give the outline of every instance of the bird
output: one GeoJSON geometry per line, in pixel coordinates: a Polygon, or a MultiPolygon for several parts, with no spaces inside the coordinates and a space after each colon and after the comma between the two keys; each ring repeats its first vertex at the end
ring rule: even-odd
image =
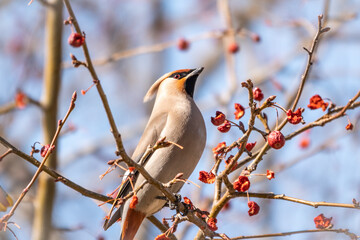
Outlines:
{"type": "MultiPolygon", "coordinates": [[[[132,156],[132,159],[143,166],[153,178],[161,182],[165,183],[173,179],[177,174],[182,173],[182,178],[187,179],[191,175],[200,159],[205,147],[206,141],[206,130],[203,117],[193,98],[195,86],[198,77],[204,68],[201,67],[193,69],[183,69],[170,72],[159,78],[150,88],[144,98],[144,102],[148,101],[156,95],[154,106],[148,122],[137,146],[132,156]],[[143,160],[142,157],[148,147],[153,145],[158,141],[164,138],[168,141],[175,143],[167,147],[156,150],[152,155],[148,156],[143,160]],[[178,148],[179,144],[182,148],[178,148]]],[[[138,201],[134,208],[130,206],[131,198],[121,204],[113,215],[109,219],[105,220],[104,229],[106,230],[115,222],[121,219],[121,231],[120,240],[132,240],[135,236],[144,218],[150,216],[159,211],[165,206],[167,202],[164,198],[162,192],[152,185],[147,184],[136,193],[138,201]]],[[[118,193],[118,197],[123,197],[133,190],[132,185],[135,189],[145,181],[144,177],[135,170],[131,174],[131,184],[130,181],[130,171],[129,170],[124,174],[121,186],[118,193]]],[[[183,182],[176,182],[169,190],[174,193],[178,192],[184,184],[183,182]]]]}

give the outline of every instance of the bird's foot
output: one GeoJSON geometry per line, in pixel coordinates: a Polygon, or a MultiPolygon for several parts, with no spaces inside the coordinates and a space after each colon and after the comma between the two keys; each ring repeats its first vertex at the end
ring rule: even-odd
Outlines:
{"type": "MultiPolygon", "coordinates": [[[[180,194],[176,193],[172,194],[175,196],[176,200],[177,201],[173,202],[167,199],[166,197],[162,196],[158,196],[157,199],[167,200],[167,201],[164,206],[167,207],[168,207],[172,210],[174,210],[175,209],[178,214],[180,211],[178,206],[181,201],[182,198],[180,194]]],[[[185,213],[184,215],[186,215],[185,213]]]]}

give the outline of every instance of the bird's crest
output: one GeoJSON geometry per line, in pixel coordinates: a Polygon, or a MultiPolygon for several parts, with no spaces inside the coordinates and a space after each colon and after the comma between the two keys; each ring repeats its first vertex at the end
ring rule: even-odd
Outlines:
{"type": "Polygon", "coordinates": [[[159,87],[162,82],[163,81],[170,76],[175,73],[189,72],[190,69],[181,69],[183,70],[178,70],[167,73],[162,76],[158,79],[156,81],[150,88],[146,94],[144,98],[144,102],[151,100],[156,93],[159,87]]]}

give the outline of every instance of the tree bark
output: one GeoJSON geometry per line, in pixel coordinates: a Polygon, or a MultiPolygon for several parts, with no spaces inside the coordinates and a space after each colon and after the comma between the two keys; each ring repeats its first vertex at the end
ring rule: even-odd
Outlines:
{"type": "MultiPolygon", "coordinates": [[[[57,125],[58,98],[60,86],[61,68],[62,31],[63,21],[62,12],[63,6],[61,0],[48,0],[45,28],[46,33],[45,40],[44,80],[42,104],[43,108],[43,133],[44,139],[43,144],[50,144],[51,141],[56,131],[57,125]]],[[[55,193],[55,183],[53,179],[46,174],[42,174],[39,178],[37,194],[35,201],[35,213],[34,217],[32,239],[35,240],[49,240],[52,227],[52,219],[53,205],[55,193]]],[[[55,144],[55,148],[47,162],[46,165],[53,169],[56,169],[57,163],[57,144],[55,144]]]]}

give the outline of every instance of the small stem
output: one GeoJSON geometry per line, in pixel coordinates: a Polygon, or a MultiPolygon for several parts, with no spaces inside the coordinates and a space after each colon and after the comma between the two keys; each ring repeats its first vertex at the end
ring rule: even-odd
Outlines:
{"type": "MultiPolygon", "coordinates": [[[[296,234],[311,233],[329,232],[336,233],[342,233],[346,235],[352,240],[359,239],[359,238],[360,237],[355,234],[348,231],[350,230],[346,229],[314,229],[310,230],[304,230],[285,232],[278,233],[266,234],[256,235],[242,236],[231,238],[231,240],[249,239],[258,238],[263,238],[280,237],[292,235],[296,234]]],[[[220,240],[220,238],[217,238],[213,240],[220,240]]]]}
{"type": "Polygon", "coordinates": [[[14,213],[20,203],[32,186],[43,169],[43,167],[45,164],[51,153],[51,152],[50,148],[54,146],[55,143],[64,124],[72,111],[75,107],[76,96],[76,92],[74,92],[71,100],[69,108],[65,116],[62,120],[60,120],[56,131],[54,136],[50,144],[50,147],[45,156],[43,160],[35,173],[33,177],[27,186],[22,192],[20,196],[17,200],[12,208],[9,213],[3,216],[0,220],[0,222],[5,224],[6,225],[8,221],[14,213]]]}
{"type": "MultiPolygon", "coordinates": [[[[111,130],[117,146],[116,154],[124,158],[131,159],[127,154],[123,145],[122,139],[120,134],[115,123],[114,118],[109,105],[108,101],[101,84],[94,67],[91,59],[89,51],[87,46],[86,40],[82,46],[84,54],[86,60],[87,68],[92,78],[95,82],[96,86],[102,102],[109,122],[111,130]]],[[[65,5],[71,18],[72,23],[77,33],[82,34],[80,27],[76,19],[76,17],[73,11],[69,0],[64,0],[65,5]]]]}
{"type": "Polygon", "coordinates": [[[253,198],[272,199],[276,199],[283,200],[300,204],[310,206],[317,208],[321,206],[326,207],[332,207],[347,208],[356,209],[360,210],[360,207],[355,205],[356,204],[333,203],[325,202],[315,202],[301,199],[287,196],[283,194],[265,193],[254,193],[248,192],[250,193],[239,192],[235,192],[229,195],[229,199],[240,197],[247,197],[247,194],[248,195],[253,198]]]}
{"type": "Polygon", "coordinates": [[[13,150],[9,148],[4,154],[0,156],[0,162],[9,154],[13,152],[13,150]]]}

